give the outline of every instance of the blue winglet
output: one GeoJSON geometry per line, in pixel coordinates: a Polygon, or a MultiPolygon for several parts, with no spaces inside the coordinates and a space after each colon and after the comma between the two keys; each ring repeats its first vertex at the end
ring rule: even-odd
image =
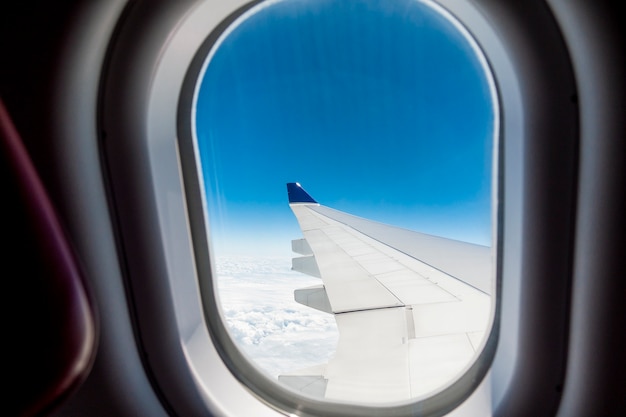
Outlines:
{"type": "Polygon", "coordinates": [[[301,187],[299,183],[287,183],[287,189],[288,193],[289,203],[313,203],[317,204],[317,202],[301,187]]]}

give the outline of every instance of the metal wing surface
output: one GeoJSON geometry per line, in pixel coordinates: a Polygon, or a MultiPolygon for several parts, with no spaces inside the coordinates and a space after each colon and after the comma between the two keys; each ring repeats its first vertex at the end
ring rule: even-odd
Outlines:
{"type": "Polygon", "coordinates": [[[293,242],[293,250],[304,256],[294,259],[293,269],[322,278],[322,285],[294,291],[296,300],[311,307],[334,314],[339,332],[339,342],[334,356],[327,364],[281,376],[284,382],[305,392],[335,400],[364,403],[387,403],[407,400],[429,393],[451,382],[469,365],[480,347],[490,317],[491,248],[413,232],[363,219],[319,205],[295,182],[288,186],[291,207],[300,225],[304,238],[293,242]]]}

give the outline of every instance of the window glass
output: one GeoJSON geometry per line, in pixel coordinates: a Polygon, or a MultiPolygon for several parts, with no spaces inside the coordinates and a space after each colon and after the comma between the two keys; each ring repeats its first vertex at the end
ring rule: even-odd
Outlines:
{"type": "MultiPolygon", "coordinates": [[[[483,247],[490,254],[492,227],[492,163],[498,119],[493,84],[480,51],[462,27],[434,3],[412,0],[313,1],[286,0],[263,2],[245,13],[221,35],[211,50],[198,83],[195,100],[195,134],[204,184],[212,250],[216,260],[217,285],[225,322],[238,346],[271,379],[309,367],[329,381],[324,365],[336,359],[339,336],[335,316],[294,302],[293,290],[324,282],[291,269],[291,241],[303,235],[287,201],[286,183],[299,181],[320,204],[374,221],[483,247]]],[[[437,375],[428,383],[412,378],[414,385],[425,385],[408,396],[417,397],[449,383],[437,375]]],[[[437,307],[421,310],[405,306],[418,331],[421,318],[438,313],[437,307]]],[[[468,345],[477,350],[487,328],[467,333],[468,345]]],[[[491,267],[480,286],[469,283],[490,301],[491,267]]],[[[386,402],[367,395],[366,390],[345,400],[386,402]]],[[[415,333],[406,349],[423,352],[415,333]]],[[[420,272],[432,283],[443,272],[435,268],[432,272],[420,272]]],[[[413,374],[427,368],[416,362],[410,365],[413,374]]],[[[326,386],[307,394],[326,396],[326,386]]],[[[453,283],[440,289],[454,294],[453,283]]],[[[443,340],[440,351],[450,347],[443,340]]],[[[457,364],[456,374],[466,366],[457,364]]],[[[368,328],[354,330],[366,334],[368,328]]]]}

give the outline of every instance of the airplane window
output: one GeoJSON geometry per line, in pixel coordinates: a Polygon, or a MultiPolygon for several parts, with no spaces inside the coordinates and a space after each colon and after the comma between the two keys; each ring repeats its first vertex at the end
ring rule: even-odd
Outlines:
{"type": "Polygon", "coordinates": [[[413,0],[314,1],[285,0],[262,2],[240,15],[215,41],[201,70],[194,97],[194,133],[214,266],[214,284],[227,330],[238,348],[269,379],[276,380],[296,393],[341,402],[383,405],[421,398],[449,386],[479,355],[490,325],[494,284],[493,243],[495,156],[499,122],[495,87],[483,54],[462,25],[434,2],[413,0]]]}

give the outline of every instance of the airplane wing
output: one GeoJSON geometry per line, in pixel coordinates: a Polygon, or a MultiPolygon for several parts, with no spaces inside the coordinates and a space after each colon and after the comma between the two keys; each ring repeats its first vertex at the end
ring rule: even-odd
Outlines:
{"type": "Polygon", "coordinates": [[[303,256],[293,259],[293,269],[322,278],[321,285],[295,290],[296,301],[316,309],[334,314],[339,332],[339,341],[334,357],[326,364],[281,376],[280,380],[302,392],[342,401],[366,403],[386,403],[407,400],[428,393],[450,382],[470,364],[480,346],[488,324],[491,305],[491,248],[409,231],[367,220],[319,205],[298,183],[289,183],[288,188],[290,206],[300,225],[304,238],[292,242],[292,249],[303,256]]]}

